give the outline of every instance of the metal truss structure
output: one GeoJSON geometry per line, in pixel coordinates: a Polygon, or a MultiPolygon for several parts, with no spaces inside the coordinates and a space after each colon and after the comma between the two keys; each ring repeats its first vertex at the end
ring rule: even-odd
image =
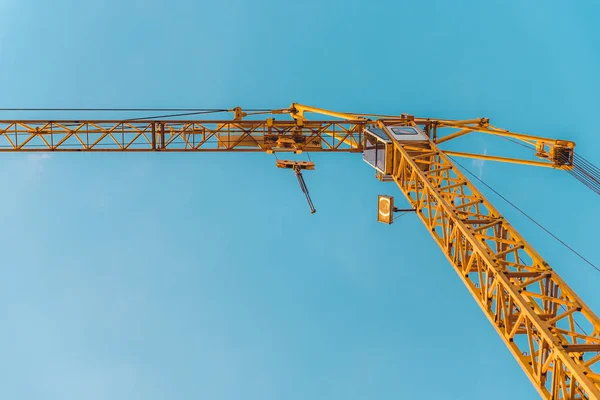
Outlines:
{"type": "Polygon", "coordinates": [[[491,126],[487,119],[456,121],[398,116],[340,113],[292,103],[290,109],[274,111],[267,119],[247,120],[239,108],[234,109],[235,117],[229,120],[24,121],[20,120],[0,121],[0,151],[74,151],[241,152],[349,152],[364,153],[373,147],[381,159],[376,174],[379,179],[396,183],[512,354],[544,399],[600,399],[600,320],[594,313],[473,185],[451,160],[450,156],[468,157],[569,170],[573,166],[574,142],[519,134],[491,126]],[[438,145],[473,132],[480,132],[519,141],[535,149],[535,159],[511,158],[442,150],[438,145]],[[408,127],[424,136],[415,139],[394,134],[408,127]],[[308,120],[306,113],[317,113],[332,119],[308,120]],[[367,138],[383,144],[369,147],[367,138]],[[279,113],[287,120],[275,120],[279,113]]]}

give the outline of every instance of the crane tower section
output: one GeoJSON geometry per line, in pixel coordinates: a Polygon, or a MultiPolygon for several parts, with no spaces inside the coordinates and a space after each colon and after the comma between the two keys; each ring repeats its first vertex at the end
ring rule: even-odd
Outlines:
{"type": "MultiPolygon", "coordinates": [[[[544,399],[600,399],[600,320],[527,242],[468,180],[445,153],[417,126],[411,126],[411,121],[402,121],[408,126],[395,126],[379,121],[376,127],[364,129],[364,160],[373,167],[381,180],[395,182],[409,202],[487,317],[544,399]],[[583,333],[581,326],[592,327],[591,332],[583,333]]],[[[380,214],[390,215],[389,202],[380,202],[380,214]]]]}

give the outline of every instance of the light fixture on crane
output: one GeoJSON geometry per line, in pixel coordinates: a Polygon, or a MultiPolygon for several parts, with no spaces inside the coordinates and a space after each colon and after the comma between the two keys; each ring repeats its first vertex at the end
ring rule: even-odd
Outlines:
{"type": "Polygon", "coordinates": [[[394,206],[394,196],[380,195],[378,197],[378,214],[377,221],[387,224],[392,224],[394,221],[394,213],[401,212],[414,212],[417,210],[413,208],[407,209],[400,209],[394,206]]]}

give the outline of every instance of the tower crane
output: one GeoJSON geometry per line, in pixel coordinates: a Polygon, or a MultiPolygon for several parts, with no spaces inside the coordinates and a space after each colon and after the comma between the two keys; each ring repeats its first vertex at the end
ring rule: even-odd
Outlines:
{"type": "MultiPolygon", "coordinates": [[[[342,152],[357,153],[374,169],[376,178],[383,182],[394,182],[419,218],[542,398],[547,399],[600,399],[600,319],[467,178],[454,162],[452,157],[465,157],[546,167],[567,171],[594,190],[600,189],[600,181],[582,167],[575,152],[575,142],[521,134],[491,126],[488,119],[456,120],[420,118],[409,115],[376,115],[336,112],[294,103],[288,108],[256,113],[236,107],[232,111],[233,119],[177,120],[164,118],[117,120],[0,120],[0,152],[253,152],[273,154],[330,153],[342,152]],[[443,150],[443,143],[474,132],[503,137],[531,147],[532,159],[507,157],[443,150]],[[318,114],[321,119],[309,119],[307,114],[318,114]]],[[[296,174],[313,213],[315,211],[300,171],[314,169],[314,163],[277,159],[277,167],[292,169],[296,174]]],[[[393,197],[381,195],[378,200],[378,221],[391,225],[396,209],[393,197]]]]}

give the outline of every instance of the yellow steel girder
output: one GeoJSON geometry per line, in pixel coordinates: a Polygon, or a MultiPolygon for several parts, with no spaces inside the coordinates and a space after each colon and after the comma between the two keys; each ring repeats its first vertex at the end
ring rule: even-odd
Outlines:
{"type": "Polygon", "coordinates": [[[482,118],[466,120],[451,120],[420,118],[416,118],[410,115],[400,115],[396,116],[337,112],[295,103],[289,109],[291,117],[302,121],[306,120],[305,113],[315,113],[348,120],[364,120],[370,123],[375,119],[381,122],[394,124],[419,126],[426,132],[437,145],[475,132],[503,137],[513,140],[517,140],[535,149],[535,156],[544,161],[536,161],[514,158],[458,152],[452,152],[456,156],[536,166],[540,166],[561,169],[571,169],[572,167],[575,144],[573,141],[553,139],[518,133],[491,126],[488,118],[482,118]]]}
{"type": "Polygon", "coordinates": [[[276,121],[269,119],[239,121],[235,120],[195,121],[151,121],[147,120],[105,121],[0,121],[0,151],[161,151],[196,152],[208,151],[291,152],[313,151],[336,152],[360,151],[362,139],[362,131],[366,121],[306,121],[300,125],[293,121],[276,121]]]}
{"type": "Polygon", "coordinates": [[[562,167],[551,162],[545,161],[535,161],[504,157],[477,154],[461,152],[445,150],[444,151],[445,154],[451,156],[464,157],[484,160],[504,162],[516,164],[545,167],[556,168],[562,168],[562,167]]]}

